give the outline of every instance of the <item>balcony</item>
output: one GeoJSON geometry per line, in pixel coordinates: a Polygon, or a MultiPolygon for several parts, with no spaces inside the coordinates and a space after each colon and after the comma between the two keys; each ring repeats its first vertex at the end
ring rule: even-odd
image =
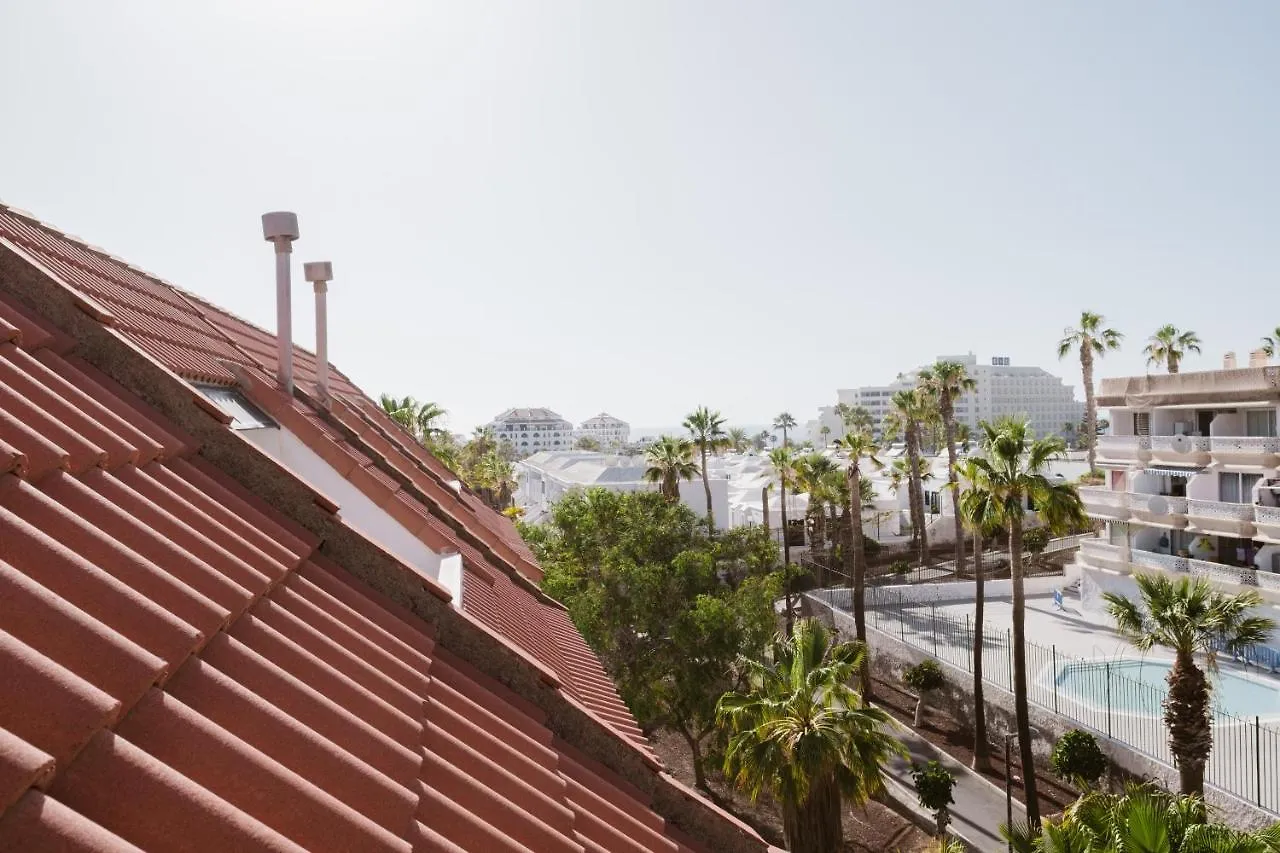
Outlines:
{"type": "Polygon", "coordinates": [[[1227,436],[1213,436],[1210,440],[1210,448],[1213,461],[1225,464],[1244,465],[1254,465],[1264,467],[1275,467],[1280,460],[1280,437],[1252,436],[1231,437],[1227,436]]]}
{"type": "Polygon", "coordinates": [[[1123,435],[1104,435],[1097,437],[1097,456],[1104,461],[1127,462],[1145,462],[1150,459],[1151,451],[1151,443],[1149,437],[1145,436],[1123,435]]]}
{"type": "Polygon", "coordinates": [[[1202,466],[1207,465],[1210,461],[1210,441],[1209,437],[1180,435],[1150,436],[1150,458],[1155,462],[1202,466]]]}
{"type": "Polygon", "coordinates": [[[1138,493],[1127,493],[1127,504],[1132,516],[1136,520],[1157,525],[1181,529],[1187,526],[1188,500],[1183,497],[1138,493]]]}
{"type": "Polygon", "coordinates": [[[1093,486],[1085,486],[1078,489],[1079,494],[1085,507],[1087,514],[1093,517],[1114,520],[1126,520],[1130,517],[1129,508],[1126,498],[1126,493],[1112,491],[1105,487],[1093,486]]]}
{"type": "Polygon", "coordinates": [[[1135,568],[1144,569],[1151,569],[1173,573],[1189,573],[1189,558],[1174,555],[1134,549],[1131,553],[1130,562],[1135,568]]]}
{"type": "Polygon", "coordinates": [[[1249,504],[1233,503],[1218,501],[1190,499],[1187,512],[1190,527],[1194,530],[1243,538],[1251,538],[1254,532],[1255,505],[1249,504]]]}
{"type": "Polygon", "coordinates": [[[1274,541],[1280,541],[1280,507],[1259,505],[1253,506],[1254,518],[1258,535],[1274,541]]]}

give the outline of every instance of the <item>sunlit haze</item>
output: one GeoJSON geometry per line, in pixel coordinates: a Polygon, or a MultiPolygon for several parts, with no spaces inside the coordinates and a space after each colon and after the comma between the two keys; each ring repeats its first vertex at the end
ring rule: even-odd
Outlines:
{"type": "Polygon", "coordinates": [[[549,406],[575,422],[604,410],[637,424],[675,424],[698,403],[720,408],[732,422],[763,423],[785,408],[803,422],[842,387],[882,382],[940,353],[1003,355],[1079,379],[1077,362],[1057,363],[1055,342],[1086,307],[1129,336],[1099,376],[1143,371],[1142,341],[1163,322],[1198,331],[1206,346],[1183,369],[1218,367],[1226,349],[1244,354],[1280,322],[1279,5],[1263,3],[992,3],[534,2],[90,2],[6,3],[0,14],[0,73],[5,81],[4,133],[0,133],[0,198],[271,329],[275,322],[271,248],[261,240],[261,212],[294,209],[301,219],[294,322],[300,344],[312,345],[312,310],[299,262],[331,259],[330,349],[334,362],[368,391],[411,394],[446,406],[452,427],[464,431],[510,406],[549,406]]]}

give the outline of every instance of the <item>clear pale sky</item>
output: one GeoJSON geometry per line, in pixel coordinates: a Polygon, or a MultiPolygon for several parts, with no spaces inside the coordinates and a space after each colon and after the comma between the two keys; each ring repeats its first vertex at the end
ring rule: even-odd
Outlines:
{"type": "MultiPolygon", "coordinates": [[[[548,405],[576,422],[603,409],[640,425],[674,423],[700,402],[722,409],[733,422],[762,422],[786,408],[804,422],[841,387],[885,380],[937,354],[974,351],[1058,369],[1053,345],[1083,307],[1103,312],[1129,339],[1100,375],[1142,372],[1141,342],[1165,321],[1200,332],[1206,352],[1185,368],[1217,367],[1225,350],[1247,353],[1280,317],[1280,4],[1264,2],[903,3],[627,2],[297,2],[233,0],[206,3],[7,0],[0,8],[0,76],[4,81],[0,198],[270,328],[275,326],[271,250],[260,238],[260,213],[292,208],[302,220],[296,260],[332,259],[330,348],[334,361],[370,392],[408,393],[446,405],[454,428],[467,429],[509,406],[548,405]]],[[[295,328],[303,345],[313,344],[310,288],[295,284],[295,328]]],[[[1077,364],[1059,368],[1078,385],[1077,364]]]]}

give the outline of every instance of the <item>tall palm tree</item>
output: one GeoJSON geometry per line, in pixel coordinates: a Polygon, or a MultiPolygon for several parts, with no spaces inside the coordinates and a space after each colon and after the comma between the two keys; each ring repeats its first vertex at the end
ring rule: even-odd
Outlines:
{"type": "Polygon", "coordinates": [[[1268,358],[1274,357],[1280,350],[1280,326],[1277,326],[1272,335],[1262,337],[1262,349],[1268,358]]]}
{"type": "Polygon", "coordinates": [[[788,438],[788,430],[795,428],[798,425],[796,419],[789,413],[784,411],[775,418],[773,424],[774,430],[781,430],[783,437],[783,448],[789,447],[788,438]]]}
{"type": "Polygon", "coordinates": [[[770,450],[769,457],[774,473],[778,480],[780,499],[780,510],[784,559],[785,609],[785,620],[787,635],[791,634],[793,621],[792,602],[791,566],[787,506],[787,487],[794,482],[794,459],[789,449],[785,447],[770,450]]]}
{"type": "Polygon", "coordinates": [[[816,548],[825,547],[825,506],[833,500],[829,475],[837,470],[837,465],[831,458],[815,452],[803,455],[793,460],[794,486],[796,493],[804,493],[809,496],[806,511],[807,528],[811,531],[811,547],[816,548]]]}
{"type": "Polygon", "coordinates": [[[1117,593],[1104,593],[1108,612],[1116,620],[1119,632],[1144,653],[1157,645],[1172,649],[1176,658],[1167,677],[1169,688],[1165,711],[1171,753],[1178,768],[1182,794],[1203,795],[1204,772],[1212,747],[1211,686],[1195,658],[1200,654],[1210,672],[1216,669],[1216,651],[1220,646],[1232,654],[1266,641],[1277,622],[1267,617],[1252,615],[1253,610],[1263,604],[1260,596],[1251,590],[1232,595],[1214,588],[1204,578],[1172,578],[1162,575],[1139,575],[1135,577],[1141,602],[1135,602],[1117,593]]]}
{"type": "Polygon", "coordinates": [[[513,466],[495,449],[491,449],[482,457],[475,470],[476,483],[470,484],[477,487],[485,500],[491,507],[500,511],[510,506],[515,486],[513,466]]]}
{"type": "Polygon", "coordinates": [[[1060,819],[1045,822],[1040,833],[1034,835],[1020,828],[1012,831],[1013,849],[1027,853],[1126,853],[1130,851],[1147,851],[1151,853],[1278,853],[1280,849],[1280,823],[1250,831],[1239,830],[1224,824],[1210,822],[1208,809],[1201,798],[1170,793],[1150,784],[1129,784],[1122,794],[1090,791],[1068,807],[1060,819]]]}
{"type": "Polygon", "coordinates": [[[832,431],[829,425],[823,424],[819,430],[822,440],[822,445],[825,447],[830,444],[830,435],[832,431]]]}
{"type": "Polygon", "coordinates": [[[921,476],[921,428],[932,416],[935,410],[932,398],[925,387],[897,391],[892,395],[888,429],[892,433],[900,430],[904,437],[908,461],[907,470],[910,512],[913,529],[913,538],[919,546],[919,562],[922,567],[928,563],[928,543],[921,476]]]}
{"type": "Polygon", "coordinates": [[[975,716],[973,769],[980,772],[990,769],[990,752],[986,728],[983,680],[983,661],[985,578],[983,555],[984,537],[1000,529],[1001,519],[990,489],[981,487],[982,470],[973,459],[967,459],[958,466],[958,481],[948,486],[961,492],[957,511],[973,538],[973,562],[975,587],[972,647],[973,663],[972,668],[975,716]]]}
{"type": "Polygon", "coordinates": [[[1078,349],[1085,395],[1086,411],[1085,441],[1087,445],[1089,470],[1095,471],[1097,423],[1097,410],[1093,382],[1094,360],[1120,348],[1124,335],[1114,329],[1104,328],[1105,318],[1100,314],[1082,310],[1078,327],[1064,329],[1064,335],[1057,346],[1059,359],[1065,358],[1073,349],[1078,349]]]}
{"type": "Polygon", "coordinates": [[[723,695],[716,716],[729,738],[725,754],[725,774],[754,799],[766,789],[781,806],[787,849],[793,853],[836,853],[843,849],[842,819],[843,805],[861,805],[883,789],[883,766],[892,756],[907,756],[905,748],[893,737],[890,717],[879,708],[865,707],[849,683],[866,654],[864,645],[839,641],[816,620],[800,620],[792,637],[776,637],[768,663],[742,659],[741,665],[748,688],[723,695]]]}
{"type": "Polygon", "coordinates": [[[948,482],[951,488],[955,530],[955,557],[957,574],[963,571],[965,538],[958,503],[960,497],[955,485],[957,478],[956,468],[957,462],[955,409],[955,399],[977,388],[975,380],[969,376],[964,363],[943,360],[920,372],[919,381],[931,391],[932,395],[938,402],[938,411],[945,433],[945,441],[948,457],[948,482]]]}
{"type": "Polygon", "coordinates": [[[693,444],[689,440],[664,435],[649,445],[646,451],[646,460],[647,466],[644,476],[647,482],[658,483],[660,492],[669,503],[676,503],[680,501],[679,484],[680,480],[691,481],[700,471],[693,457],[693,444]]]}
{"type": "Polygon", "coordinates": [[[426,442],[445,430],[437,423],[447,414],[445,409],[432,401],[420,402],[411,396],[400,398],[384,393],[379,398],[380,407],[394,420],[407,430],[420,442],[426,442]]]}
{"type": "MultiPolygon", "coordinates": [[[[856,637],[859,642],[866,644],[865,583],[866,562],[862,514],[864,499],[864,483],[870,486],[870,481],[863,480],[861,465],[865,463],[877,469],[883,468],[883,463],[875,456],[879,449],[867,432],[854,432],[835,442],[836,448],[846,454],[848,462],[845,472],[848,484],[846,540],[843,550],[845,570],[851,590],[856,637]]],[[[863,700],[868,703],[872,696],[872,683],[869,659],[865,659],[860,676],[863,700]]]]}
{"type": "Polygon", "coordinates": [[[1087,521],[1084,509],[1074,486],[1048,477],[1046,473],[1051,462],[1063,456],[1066,447],[1058,436],[1035,438],[1028,422],[1005,417],[994,424],[984,422],[984,453],[972,460],[977,469],[973,490],[985,494],[1008,532],[1012,583],[1012,630],[1015,708],[1029,824],[1038,829],[1039,819],[1027,693],[1025,617],[1025,595],[1023,569],[1023,527],[1028,499],[1033,502],[1037,513],[1052,532],[1065,532],[1087,521]]]}
{"type": "Polygon", "coordinates": [[[1166,324],[1158,329],[1150,338],[1142,353],[1147,356],[1147,365],[1164,365],[1170,375],[1179,372],[1180,363],[1188,352],[1201,353],[1201,341],[1194,331],[1182,331],[1171,324],[1166,324]]]}
{"type": "Polygon", "coordinates": [[[726,432],[726,436],[729,447],[736,453],[741,453],[745,451],[750,444],[751,440],[745,429],[738,427],[731,427],[726,432]]]}
{"type": "Polygon", "coordinates": [[[716,531],[707,462],[709,453],[718,451],[726,445],[728,437],[724,429],[725,420],[718,411],[713,411],[704,406],[700,406],[684,420],[683,425],[689,432],[701,458],[701,473],[706,499],[708,529],[713,536],[716,531]]]}

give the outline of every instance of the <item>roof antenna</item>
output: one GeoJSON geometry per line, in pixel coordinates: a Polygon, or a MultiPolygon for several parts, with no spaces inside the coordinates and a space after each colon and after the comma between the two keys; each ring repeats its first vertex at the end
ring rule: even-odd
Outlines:
{"type": "Polygon", "coordinates": [[[304,262],[304,275],[307,281],[313,282],[315,298],[316,347],[316,384],[319,400],[327,406],[329,401],[329,394],[327,340],[327,297],[328,283],[332,278],[332,263],[327,261],[304,262]]]}
{"type": "Polygon", "coordinates": [[[263,239],[274,244],[276,257],[278,381],[286,393],[292,394],[293,384],[293,350],[291,312],[291,243],[299,237],[298,219],[296,213],[279,211],[262,214],[263,239]]]}

